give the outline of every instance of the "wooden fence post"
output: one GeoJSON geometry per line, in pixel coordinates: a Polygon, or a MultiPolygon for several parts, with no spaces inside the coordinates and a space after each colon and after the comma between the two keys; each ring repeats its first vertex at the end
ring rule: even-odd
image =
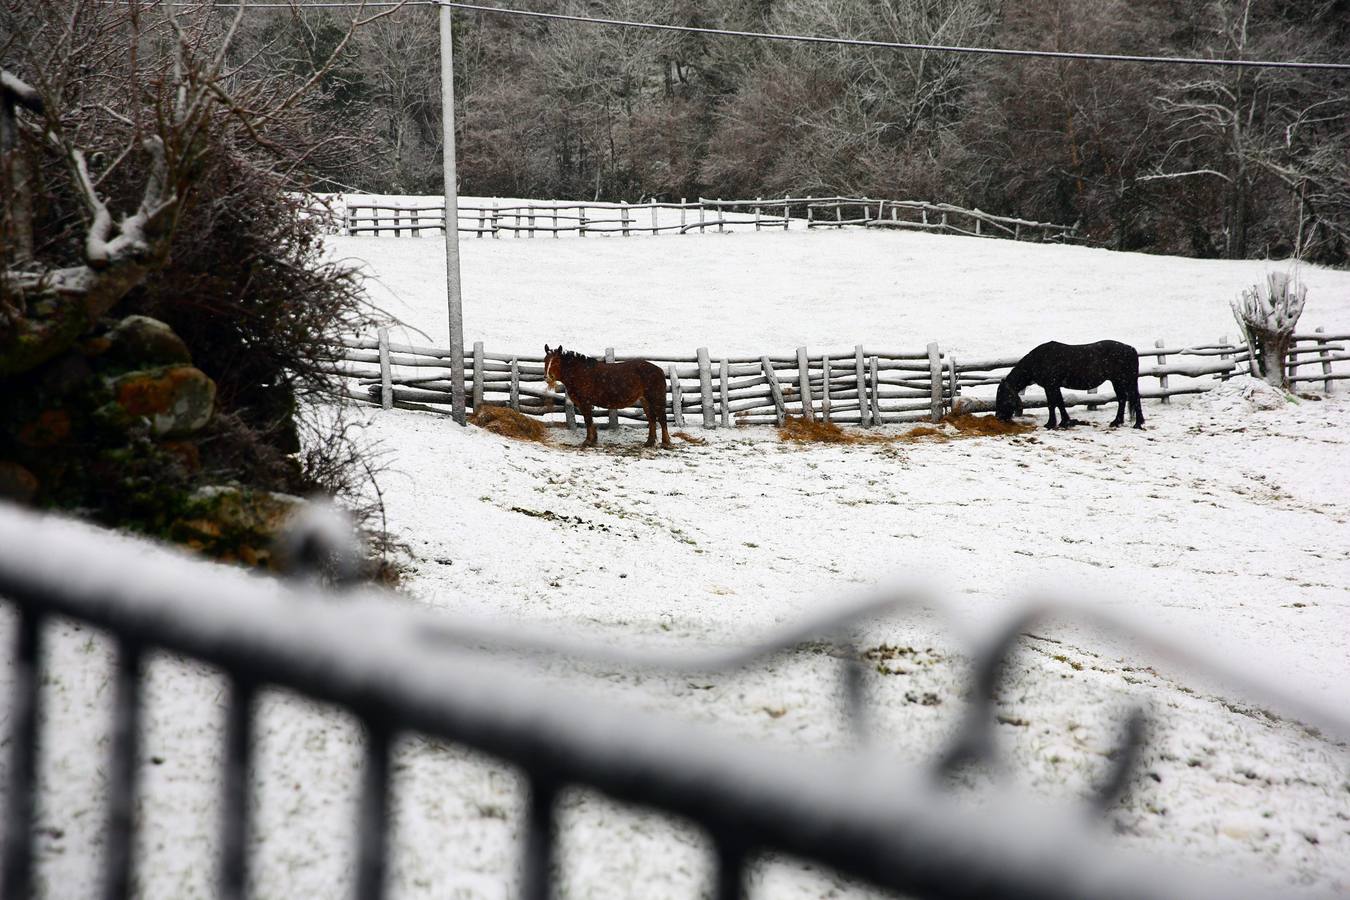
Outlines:
{"type": "Polygon", "coordinates": [[[775,407],[777,425],[780,427],[784,424],[786,415],[785,404],[781,388],[772,365],[767,355],[761,357],[762,369],[768,382],[775,407]]]}
{"type": "Polygon", "coordinates": [[[626,237],[630,235],[629,205],[627,201],[621,201],[620,212],[621,220],[620,220],[622,235],[626,237]]]}
{"type": "Polygon", "coordinates": [[[685,227],[687,223],[687,198],[681,196],[680,205],[680,232],[681,234],[685,233],[685,227]]]}
{"type": "Polygon", "coordinates": [[[558,209],[556,203],[551,209],[552,234],[555,239],[561,236],[558,228],[558,209]]]}
{"type": "Polygon", "coordinates": [[[343,212],[343,217],[346,235],[351,236],[355,236],[355,211],[357,208],[350,205],[345,205],[343,212]]]}
{"type": "Polygon", "coordinates": [[[831,387],[831,362],[828,355],[824,355],[822,359],[823,383],[823,389],[821,401],[822,422],[830,423],[831,387]]]}
{"type": "Polygon", "coordinates": [[[381,379],[381,405],[383,409],[388,410],[392,408],[393,398],[393,393],[388,340],[388,329],[382,326],[378,331],[378,343],[381,379]]]}
{"type": "Polygon", "coordinates": [[[797,359],[800,396],[803,416],[807,422],[815,421],[809,371],[809,359],[806,347],[798,347],[797,352],[797,359]]]}
{"type": "Polygon", "coordinates": [[[411,210],[411,230],[412,236],[416,237],[420,236],[420,222],[419,215],[420,211],[416,208],[411,210]]]}
{"type": "Polygon", "coordinates": [[[731,415],[729,407],[729,361],[724,358],[720,362],[721,423],[723,427],[731,427],[731,415]]]}
{"type": "MultiPolygon", "coordinates": [[[[1320,337],[1317,339],[1318,349],[1318,356],[1323,358],[1321,365],[1322,372],[1325,378],[1324,385],[1324,394],[1331,394],[1333,389],[1333,382],[1330,376],[1332,372],[1331,362],[1326,359],[1329,352],[1327,348],[1327,339],[1320,337]]],[[[1316,333],[1321,334],[1325,333],[1324,327],[1318,326],[1315,330],[1316,333]]]]}
{"type": "Polygon", "coordinates": [[[958,375],[958,370],[955,358],[949,352],[948,357],[949,387],[950,407],[954,412],[960,395],[960,387],[958,375]]]}
{"type": "Polygon", "coordinates": [[[698,201],[699,217],[698,226],[700,235],[705,233],[705,210],[704,201],[701,196],[698,201]]]}
{"type": "Polygon", "coordinates": [[[790,196],[785,193],[784,202],[783,226],[785,231],[790,230],[790,196]]]}
{"type": "MultiPolygon", "coordinates": [[[[1168,387],[1168,377],[1165,373],[1159,376],[1160,390],[1165,392],[1168,387]]],[[[1162,354],[1156,354],[1157,363],[1160,367],[1166,365],[1166,356],[1162,354]]],[[[1155,348],[1161,348],[1165,346],[1163,339],[1157,339],[1155,342],[1155,348]]],[[[1170,397],[1162,396],[1162,404],[1170,404],[1170,397]]]]}
{"type": "Polygon", "coordinates": [[[863,346],[860,344],[855,346],[855,367],[857,394],[859,405],[860,425],[865,427],[870,425],[867,386],[865,375],[863,346]]]}
{"type": "Polygon", "coordinates": [[[579,223],[578,228],[579,236],[584,237],[586,233],[587,224],[587,220],[585,212],[585,207],[579,207],[579,214],[578,212],[579,223]]]}
{"type": "Polygon", "coordinates": [[[940,422],[943,414],[943,400],[942,381],[943,367],[938,342],[928,343],[927,349],[929,360],[931,391],[931,416],[934,423],[940,422]]]}
{"type": "Polygon", "coordinates": [[[478,412],[482,406],[485,380],[484,375],[484,345],[482,341],[474,342],[473,351],[473,379],[471,391],[471,402],[473,412],[478,412]]]}
{"type": "MultiPolygon", "coordinates": [[[[618,423],[618,415],[617,410],[610,410],[609,415],[609,427],[612,429],[616,428],[618,423]]],[[[607,347],[605,350],[605,361],[612,364],[615,360],[614,347],[607,347]]]]}
{"type": "Polygon", "coordinates": [[[519,367],[517,358],[513,355],[510,361],[510,385],[509,402],[512,409],[519,411],[520,407],[519,392],[519,367]]]}
{"type": "Polygon", "coordinates": [[[485,208],[479,206],[478,213],[478,221],[477,238],[481,239],[483,237],[485,230],[485,208]]]}
{"type": "Polygon", "coordinates": [[[871,384],[871,417],[873,425],[883,425],[885,422],[880,405],[878,369],[878,356],[871,356],[869,362],[869,368],[871,384]]]}
{"type": "Polygon", "coordinates": [[[1291,391],[1296,391],[1297,389],[1293,380],[1297,375],[1299,366],[1299,354],[1297,353],[1299,341],[1296,339],[1291,339],[1291,343],[1285,361],[1286,378],[1288,379],[1291,391]]]}
{"type": "Polygon", "coordinates": [[[491,223],[491,232],[494,239],[499,239],[500,236],[499,225],[498,201],[494,198],[492,202],[491,223]]]}
{"type": "MultiPolygon", "coordinates": [[[[1222,362],[1230,359],[1230,354],[1226,352],[1229,345],[1229,339],[1227,335],[1223,335],[1219,342],[1222,348],[1219,358],[1222,362]]],[[[1229,370],[1219,373],[1217,377],[1222,381],[1228,380],[1231,376],[1231,367],[1229,370]]]]}
{"type": "MultiPolygon", "coordinates": [[[[755,207],[755,231],[761,231],[761,207],[757,204],[755,207]]],[[[756,198],[757,203],[762,200],[761,196],[756,198]]]]}
{"type": "Polygon", "coordinates": [[[565,421],[568,430],[574,430],[576,426],[575,407],[569,397],[565,397],[564,401],[565,421]]]}
{"type": "Polygon", "coordinates": [[[668,367],[673,423],[676,428],[682,428],[684,424],[682,401],[682,388],[678,376],[677,365],[673,363],[668,367]]]}
{"type": "Polygon", "coordinates": [[[536,218],[535,207],[532,203],[528,205],[528,222],[529,230],[528,235],[532,240],[536,235],[536,218]]]}
{"type": "Polygon", "coordinates": [[[713,394],[711,369],[709,353],[706,347],[699,347],[697,353],[701,394],[703,426],[707,430],[715,427],[715,418],[713,404],[713,394]]]}
{"type": "Polygon", "coordinates": [[[721,206],[723,201],[720,197],[716,200],[718,205],[716,210],[718,227],[718,233],[725,233],[725,229],[724,224],[725,216],[721,206]]]}
{"type": "Polygon", "coordinates": [[[812,198],[809,194],[806,199],[807,223],[808,231],[813,225],[813,207],[811,202],[812,198]]]}
{"type": "Polygon", "coordinates": [[[658,211],[656,197],[650,198],[650,207],[652,226],[652,233],[654,237],[659,234],[658,211]]]}

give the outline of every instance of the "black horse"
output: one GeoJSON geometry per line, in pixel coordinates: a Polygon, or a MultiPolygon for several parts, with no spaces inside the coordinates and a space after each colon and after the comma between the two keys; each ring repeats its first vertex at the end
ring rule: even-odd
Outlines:
{"type": "Polygon", "coordinates": [[[1041,344],[1025,355],[999,384],[996,397],[995,412],[998,419],[1008,421],[1021,412],[1020,393],[1033,382],[1044,388],[1049,408],[1049,420],[1045,427],[1056,428],[1056,407],[1063,413],[1063,421],[1058,427],[1069,427],[1078,423],[1071,419],[1061,392],[1064,387],[1080,390],[1093,389],[1105,381],[1110,381],[1116,394],[1118,409],[1111,428],[1123,424],[1127,399],[1135,416],[1134,428],[1143,429],[1144,419],[1138,385],[1139,361],[1136,349],[1118,341],[1104,340],[1089,344],[1071,345],[1052,341],[1041,344]]]}

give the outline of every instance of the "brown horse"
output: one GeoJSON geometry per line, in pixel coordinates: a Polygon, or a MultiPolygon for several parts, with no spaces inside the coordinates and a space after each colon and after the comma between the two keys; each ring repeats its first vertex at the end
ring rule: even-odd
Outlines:
{"type": "Polygon", "coordinates": [[[646,446],[655,446],[656,424],[660,423],[663,449],[671,448],[667,427],[665,375],[658,366],[644,360],[632,360],[610,363],[557,347],[552,349],[545,345],[545,376],[551,390],[559,383],[564,386],[566,393],[583,417],[587,431],[582,447],[594,447],[597,443],[597,434],[592,415],[593,407],[616,409],[640,405],[646,414],[649,428],[646,446]]]}

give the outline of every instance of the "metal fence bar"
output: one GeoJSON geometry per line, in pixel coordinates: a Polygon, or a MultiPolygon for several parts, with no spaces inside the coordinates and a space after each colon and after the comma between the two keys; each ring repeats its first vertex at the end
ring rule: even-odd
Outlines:
{"type": "Polygon", "coordinates": [[[383,718],[372,717],[365,720],[366,749],[357,821],[357,858],[354,896],[359,900],[381,900],[385,892],[385,878],[387,859],[387,823],[389,804],[390,759],[392,732],[383,718]]]}
{"type": "Polygon", "coordinates": [[[38,608],[22,608],[17,622],[13,663],[14,679],[9,735],[10,753],[4,834],[3,869],[0,873],[0,896],[22,898],[31,896],[36,818],[36,781],[40,703],[41,627],[45,616],[38,608]]]}
{"type": "Polygon", "coordinates": [[[111,763],[109,767],[109,789],[107,835],[105,857],[104,900],[121,900],[131,895],[134,833],[134,815],[141,716],[140,704],[142,655],[139,645],[123,639],[118,645],[114,681],[111,763]]]}
{"type": "Polygon", "coordinates": [[[525,834],[523,846],[521,897],[525,900],[550,900],[556,842],[556,813],[557,787],[550,779],[536,774],[529,781],[525,834]]]}
{"type": "Polygon", "coordinates": [[[253,719],[256,690],[251,682],[236,676],[229,683],[224,726],[224,768],[222,776],[220,857],[218,878],[221,900],[244,900],[248,891],[247,846],[251,816],[250,801],[250,778],[253,736],[253,719]]]}

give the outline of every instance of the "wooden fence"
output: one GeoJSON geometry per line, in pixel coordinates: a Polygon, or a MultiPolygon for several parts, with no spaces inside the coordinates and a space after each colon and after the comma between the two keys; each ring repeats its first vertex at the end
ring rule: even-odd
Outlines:
{"type": "MultiPolygon", "coordinates": [[[[668,374],[667,412],[675,428],[697,423],[706,428],[744,424],[782,424],[787,416],[866,426],[938,420],[960,400],[962,409],[974,412],[991,410],[994,388],[1020,356],[960,359],[931,342],[924,351],[885,350],[858,345],[851,353],[811,353],[804,346],[791,355],[713,357],[705,347],[690,353],[650,353],[640,356],[657,364],[668,374]]],[[[391,343],[384,328],[376,336],[347,338],[341,358],[333,360],[329,371],[343,377],[349,395],[358,400],[383,406],[443,411],[451,402],[450,350],[391,343]]],[[[569,399],[545,384],[542,356],[487,351],[480,341],[464,353],[468,409],[497,404],[575,428],[577,417],[569,399]]],[[[1140,377],[1157,383],[1141,383],[1141,397],[1169,403],[1172,396],[1201,393],[1248,369],[1249,349],[1223,339],[1207,345],[1169,346],[1162,340],[1140,351],[1140,377]]],[[[1296,389],[1317,388],[1332,393],[1334,381],[1350,378],[1349,333],[1329,334],[1322,329],[1297,336],[1288,358],[1291,381],[1296,389]]],[[[1115,401],[1114,392],[1064,392],[1066,405],[1092,409],[1115,401]]],[[[597,413],[599,423],[613,427],[623,422],[646,423],[637,407],[597,413]]],[[[1035,393],[1023,399],[1026,408],[1045,407],[1044,398],[1035,393]]],[[[635,358],[606,347],[603,357],[610,361],[635,358]]]]}
{"type": "MultiPolygon", "coordinates": [[[[602,234],[618,235],[657,234],[776,228],[836,228],[850,226],[920,230],[963,235],[1064,242],[1076,239],[1074,227],[994,215],[947,204],[845,197],[801,198],[785,197],[781,199],[729,200],[706,199],[676,202],[603,203],[533,202],[521,204],[458,207],[458,231],[481,238],[519,237],[602,234]]],[[[420,205],[367,201],[348,194],[338,214],[337,230],[346,235],[412,237],[445,233],[445,206],[428,202],[420,205]]]]}

